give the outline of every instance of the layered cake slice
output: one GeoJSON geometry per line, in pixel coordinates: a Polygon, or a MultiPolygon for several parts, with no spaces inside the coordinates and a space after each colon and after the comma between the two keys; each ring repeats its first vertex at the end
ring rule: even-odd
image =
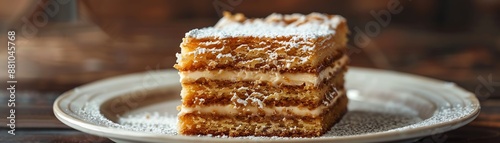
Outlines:
{"type": "Polygon", "coordinates": [[[226,12],[224,17],[213,27],[192,30],[186,33],[181,46],[181,53],[177,55],[178,61],[174,67],[179,70],[180,75],[182,104],[179,108],[179,134],[189,135],[268,136],[295,137],[309,137],[320,136],[331,128],[344,114],[347,110],[347,99],[344,84],[344,75],[347,69],[348,58],[346,54],[346,34],[348,30],[344,17],[336,15],[328,15],[313,13],[306,15],[297,14],[287,15],[274,14],[262,19],[248,19],[241,14],[232,15],[226,12]]]}

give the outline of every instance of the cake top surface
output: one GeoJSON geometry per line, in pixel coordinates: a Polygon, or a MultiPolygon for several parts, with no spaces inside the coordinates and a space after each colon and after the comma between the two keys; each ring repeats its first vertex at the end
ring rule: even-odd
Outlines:
{"type": "Polygon", "coordinates": [[[258,18],[248,19],[242,14],[231,15],[227,11],[214,27],[210,27],[199,29],[194,29],[185,34],[186,37],[198,39],[207,38],[214,38],[219,39],[241,37],[271,38],[280,37],[290,37],[308,39],[313,39],[326,36],[334,35],[337,27],[341,22],[345,22],[345,20],[342,16],[336,15],[329,15],[317,13],[312,13],[307,15],[299,14],[291,14],[287,15],[277,14],[272,14],[265,18],[258,18]]]}

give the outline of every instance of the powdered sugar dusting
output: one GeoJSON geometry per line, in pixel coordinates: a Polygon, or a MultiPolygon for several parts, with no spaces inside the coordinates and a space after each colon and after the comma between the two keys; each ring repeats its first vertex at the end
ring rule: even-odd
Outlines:
{"type": "Polygon", "coordinates": [[[195,48],[197,49],[193,51],[186,54],[192,54],[196,55],[201,54],[209,53],[213,54],[222,52],[223,49],[210,49],[198,47],[199,48],[195,48]]]}
{"type": "Polygon", "coordinates": [[[126,128],[139,129],[143,131],[159,134],[170,134],[174,135],[177,134],[177,124],[178,120],[176,116],[167,114],[161,115],[157,112],[152,112],[154,113],[145,113],[136,115],[132,115],[124,117],[119,118],[119,119],[118,123],[126,128]]]}
{"type": "Polygon", "coordinates": [[[251,100],[253,104],[254,103],[257,103],[259,107],[260,108],[264,108],[264,104],[260,99],[253,97],[248,97],[247,99],[251,100]]]}
{"type": "Polygon", "coordinates": [[[237,101],[237,103],[242,104],[245,106],[247,106],[248,102],[245,100],[238,98],[237,101]]]}
{"type": "Polygon", "coordinates": [[[225,54],[219,53],[216,57],[220,59],[221,58],[233,58],[232,54],[230,53],[225,54]]]}
{"type": "MultiPolygon", "coordinates": [[[[258,105],[259,108],[264,108],[265,105],[263,101],[255,97],[263,96],[263,94],[258,92],[252,92],[252,94],[251,95],[247,95],[249,94],[245,92],[246,99],[242,99],[238,97],[236,93],[234,92],[232,97],[231,100],[233,101],[237,101],[234,104],[235,106],[239,106],[236,103],[240,104],[244,106],[246,106],[250,103],[255,104],[253,105],[258,105]]],[[[243,92],[249,89],[250,88],[245,87],[241,87],[236,90],[238,91],[243,92]]]]}
{"type": "MultiPolygon", "coordinates": [[[[379,106],[386,106],[384,105],[372,105],[360,108],[355,108],[347,113],[342,120],[333,127],[325,134],[317,138],[324,138],[348,136],[354,136],[372,133],[394,132],[442,123],[447,121],[459,119],[471,114],[474,108],[469,106],[452,106],[448,108],[442,108],[437,111],[434,116],[423,120],[413,114],[405,114],[407,111],[398,111],[401,110],[398,106],[392,105],[394,107],[376,107],[379,106]]],[[[72,115],[75,116],[79,116],[86,121],[94,124],[111,128],[148,133],[168,135],[177,135],[177,118],[176,113],[159,113],[155,112],[149,113],[145,113],[123,117],[119,117],[117,122],[110,121],[99,112],[99,108],[95,106],[88,106],[78,111],[78,115],[72,115]]],[[[253,136],[241,137],[215,136],[208,135],[207,137],[224,138],[260,139],[281,140],[293,139],[295,138],[281,137],[257,137],[253,136]]],[[[357,106],[365,103],[358,101],[353,101],[351,106],[357,106]]],[[[242,102],[246,102],[244,99],[242,102]]]]}
{"type": "Polygon", "coordinates": [[[335,31],[328,28],[328,26],[324,26],[315,24],[305,24],[297,27],[273,25],[255,23],[253,24],[239,24],[229,25],[222,28],[217,28],[211,27],[199,29],[194,29],[186,33],[186,37],[194,38],[198,39],[211,37],[221,39],[227,38],[246,37],[273,38],[278,37],[285,37],[294,36],[299,37],[305,39],[314,39],[335,34],[335,31]]]}
{"type": "Polygon", "coordinates": [[[118,121],[114,122],[110,120],[100,113],[99,107],[94,104],[86,104],[89,105],[76,112],[77,114],[71,116],[80,116],[82,119],[95,125],[104,126],[110,128],[132,131],[149,133],[156,134],[173,135],[177,135],[177,124],[178,120],[176,114],[171,114],[165,113],[161,114],[157,112],[149,113],[145,113],[131,116],[123,117],[119,117],[118,121]]]}
{"type": "Polygon", "coordinates": [[[199,29],[195,29],[188,32],[185,36],[198,39],[211,37],[219,39],[239,37],[252,37],[267,38],[286,37],[293,36],[294,38],[307,39],[316,39],[319,37],[334,35],[336,27],[343,21],[346,21],[343,17],[336,15],[332,16],[316,13],[312,13],[308,15],[296,14],[287,15],[273,14],[264,19],[259,18],[253,19],[249,19],[242,21],[238,19],[233,19],[230,17],[224,17],[217,23],[215,27],[210,27],[199,29]]]}

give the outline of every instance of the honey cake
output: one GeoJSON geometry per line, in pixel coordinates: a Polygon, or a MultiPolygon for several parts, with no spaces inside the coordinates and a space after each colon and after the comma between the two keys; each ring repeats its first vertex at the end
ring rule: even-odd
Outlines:
{"type": "Polygon", "coordinates": [[[200,29],[194,29],[186,33],[180,46],[182,51],[177,54],[177,64],[173,67],[179,70],[180,80],[182,87],[181,95],[183,104],[179,106],[179,133],[186,135],[210,135],[245,136],[315,137],[322,135],[341,119],[346,112],[348,100],[344,86],[344,78],[349,60],[346,54],[346,35],[348,31],[345,19],[338,15],[331,15],[312,13],[307,15],[299,14],[284,15],[280,14],[272,14],[265,18],[248,18],[241,14],[224,13],[224,17],[214,26],[200,29]]]}

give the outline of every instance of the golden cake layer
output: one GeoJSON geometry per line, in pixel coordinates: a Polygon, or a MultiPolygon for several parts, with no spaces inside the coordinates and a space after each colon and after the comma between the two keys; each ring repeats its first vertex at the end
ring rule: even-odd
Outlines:
{"type": "Polygon", "coordinates": [[[345,20],[339,16],[331,16],[321,15],[313,13],[302,17],[297,15],[285,16],[272,15],[265,19],[248,19],[243,21],[235,16],[228,16],[222,19],[218,27],[214,27],[201,29],[196,29],[187,33],[180,46],[182,50],[180,55],[178,55],[178,63],[174,66],[181,71],[194,71],[204,69],[208,70],[221,69],[233,70],[237,69],[254,70],[264,70],[294,72],[317,72],[322,70],[321,68],[339,58],[345,53],[347,40],[345,36],[348,31],[345,20]],[[317,22],[322,24],[311,25],[307,23],[317,22]],[[278,27],[271,25],[281,25],[278,27]],[[277,33],[281,34],[272,34],[272,32],[277,33]],[[249,31],[242,30],[249,29],[249,31]]]}
{"type": "Polygon", "coordinates": [[[318,88],[322,82],[331,78],[335,76],[340,71],[346,67],[349,61],[347,55],[342,55],[342,57],[322,67],[323,70],[316,72],[311,73],[307,72],[286,72],[274,71],[248,70],[243,69],[233,70],[224,69],[210,70],[184,71],[180,70],[179,73],[181,77],[180,83],[189,83],[194,82],[200,78],[204,78],[209,80],[213,80],[242,81],[247,81],[266,82],[270,85],[276,86],[285,85],[302,85],[306,89],[311,89],[318,88]]]}
{"type": "Polygon", "coordinates": [[[337,122],[338,122],[347,111],[347,105],[348,101],[346,95],[342,94],[335,102],[335,106],[331,106],[323,111],[321,115],[316,117],[302,116],[270,115],[261,116],[252,113],[239,115],[204,114],[199,114],[195,112],[182,115],[179,118],[181,127],[179,132],[182,134],[191,135],[217,135],[240,136],[268,136],[291,137],[314,137],[322,135],[327,131],[337,122]]]}
{"type": "Polygon", "coordinates": [[[337,95],[337,92],[344,90],[344,73],[347,69],[342,69],[336,76],[324,81],[318,88],[308,88],[304,85],[288,85],[274,86],[266,82],[244,81],[212,80],[208,80],[204,78],[188,83],[182,83],[183,88],[181,94],[183,102],[183,106],[190,107],[196,106],[217,105],[225,105],[230,104],[238,106],[258,106],[259,104],[253,100],[261,101],[262,106],[270,107],[277,106],[294,106],[303,107],[311,109],[315,108],[328,102],[332,98],[337,95]]]}

